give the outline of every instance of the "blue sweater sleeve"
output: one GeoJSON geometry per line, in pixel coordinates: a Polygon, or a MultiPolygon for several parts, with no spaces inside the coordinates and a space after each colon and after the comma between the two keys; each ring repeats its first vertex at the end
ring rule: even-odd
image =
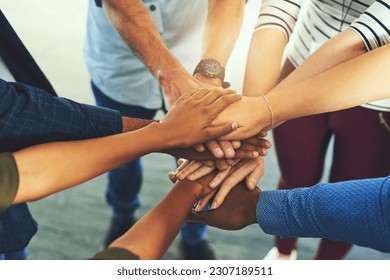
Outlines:
{"type": "Polygon", "coordinates": [[[76,140],[104,136],[122,132],[122,118],[120,113],[110,109],[82,104],[63,98],[52,96],[37,88],[18,83],[10,83],[0,80],[0,152],[8,151],[11,152],[32,145],[46,142],[72,140],[76,140]]]}
{"type": "Polygon", "coordinates": [[[258,224],[265,233],[286,237],[318,237],[347,242],[385,252],[390,252],[390,177],[372,179],[356,180],[334,183],[323,183],[307,188],[299,188],[291,190],[274,190],[262,192],[259,198],[256,211],[258,224]]]}

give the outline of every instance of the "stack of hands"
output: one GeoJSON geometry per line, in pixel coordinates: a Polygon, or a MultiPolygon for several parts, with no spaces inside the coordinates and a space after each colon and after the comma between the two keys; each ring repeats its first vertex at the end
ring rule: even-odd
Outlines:
{"type": "MultiPolygon", "coordinates": [[[[217,138],[194,146],[192,151],[185,149],[178,149],[168,152],[180,158],[178,162],[179,166],[176,171],[172,171],[168,175],[172,182],[186,180],[198,182],[207,177],[207,185],[212,191],[197,202],[195,211],[202,211],[206,205],[210,205],[211,209],[215,209],[222,205],[230,191],[237,186],[237,191],[229,197],[229,201],[238,194],[242,193],[245,186],[248,191],[258,190],[251,194],[260,193],[256,185],[264,173],[264,158],[272,144],[267,140],[263,138],[267,136],[267,130],[262,130],[261,122],[257,122],[257,126],[253,125],[254,121],[247,122],[240,117],[247,104],[255,104],[254,100],[262,102],[261,98],[239,96],[235,91],[218,88],[199,89],[194,93],[190,93],[179,98],[170,109],[166,118],[170,118],[169,113],[176,114],[175,109],[184,100],[193,99],[192,95],[196,95],[200,98],[208,98],[207,104],[209,107],[199,112],[199,117],[192,117],[191,121],[181,119],[182,123],[196,123],[205,115],[209,115],[210,120],[209,125],[218,127],[230,121],[232,125],[231,130],[217,138]],[[217,103],[222,104],[222,99],[226,99],[229,95],[229,99],[222,109],[217,103]],[[223,140],[234,137],[241,140],[223,140]],[[234,116],[238,116],[238,121],[233,121],[234,116]],[[210,107],[215,109],[211,115],[210,107]],[[227,112],[234,112],[228,116],[227,112]],[[242,136],[247,137],[243,140],[242,136]]],[[[204,217],[200,213],[195,217],[204,217]]],[[[231,203],[225,206],[230,207],[231,203]]],[[[164,124],[165,119],[161,122],[164,124]]]]}

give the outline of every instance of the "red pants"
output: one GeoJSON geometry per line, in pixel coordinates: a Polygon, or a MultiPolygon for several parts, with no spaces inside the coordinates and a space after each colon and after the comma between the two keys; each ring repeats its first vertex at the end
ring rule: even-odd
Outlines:
{"type": "MultiPolygon", "coordinates": [[[[326,151],[333,134],[335,138],[329,182],[334,182],[365,178],[382,177],[390,174],[390,133],[379,120],[378,111],[368,109],[360,107],[350,109],[331,113],[321,114],[289,121],[274,129],[273,132],[276,152],[282,176],[279,186],[280,189],[290,189],[298,187],[307,187],[318,183],[323,173],[326,151]]],[[[322,239],[315,259],[342,259],[350,249],[351,244],[322,239]]],[[[291,238],[276,238],[276,245],[281,253],[288,254],[295,248],[297,239],[291,238]]],[[[386,120],[390,125],[390,112],[383,113],[386,120]]]]}

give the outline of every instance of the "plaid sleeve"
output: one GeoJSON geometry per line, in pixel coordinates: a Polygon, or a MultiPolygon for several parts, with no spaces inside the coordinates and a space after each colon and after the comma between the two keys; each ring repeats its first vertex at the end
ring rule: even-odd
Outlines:
{"type": "Polygon", "coordinates": [[[110,135],[122,132],[122,119],[121,114],[117,111],[105,108],[82,104],[64,98],[54,97],[37,88],[18,83],[10,83],[0,80],[0,142],[1,150],[6,151],[13,151],[24,147],[46,142],[84,139],[110,135]]]}

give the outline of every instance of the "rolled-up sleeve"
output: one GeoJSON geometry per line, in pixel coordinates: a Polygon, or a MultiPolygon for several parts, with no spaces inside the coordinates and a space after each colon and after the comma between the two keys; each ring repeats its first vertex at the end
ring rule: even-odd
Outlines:
{"type": "Polygon", "coordinates": [[[351,24],[350,28],[356,32],[360,36],[363,41],[365,45],[367,50],[369,51],[387,44],[390,43],[390,0],[380,0],[375,2],[362,14],[351,24]]]}
{"type": "Polygon", "coordinates": [[[46,142],[85,139],[115,134],[122,132],[122,118],[120,113],[114,110],[78,103],[65,98],[54,97],[37,88],[18,83],[10,83],[0,80],[0,141],[3,151],[13,151],[24,147],[46,142]]]}

